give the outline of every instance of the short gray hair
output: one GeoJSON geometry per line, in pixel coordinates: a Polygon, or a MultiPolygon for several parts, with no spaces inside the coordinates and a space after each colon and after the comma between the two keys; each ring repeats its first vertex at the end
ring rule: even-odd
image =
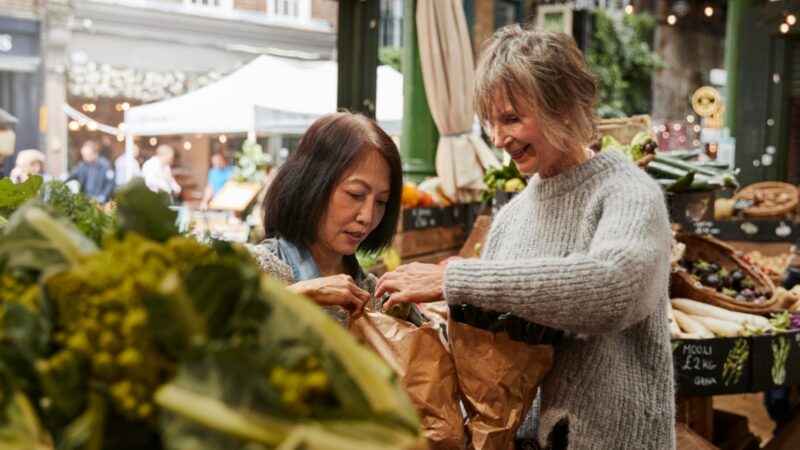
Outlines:
{"type": "Polygon", "coordinates": [[[529,112],[543,124],[542,130],[546,138],[554,147],[565,150],[574,145],[587,146],[597,140],[597,121],[594,109],[594,102],[597,89],[596,80],[572,37],[564,33],[531,30],[515,24],[498,29],[484,48],[476,69],[474,102],[476,111],[482,121],[488,121],[499,96],[504,97],[518,113],[529,112]]]}

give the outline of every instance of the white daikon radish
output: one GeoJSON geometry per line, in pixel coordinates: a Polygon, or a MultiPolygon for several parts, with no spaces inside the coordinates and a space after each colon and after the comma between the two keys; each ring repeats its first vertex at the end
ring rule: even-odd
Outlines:
{"type": "Polygon", "coordinates": [[[715,334],[700,323],[681,311],[675,309],[673,313],[678,324],[683,332],[699,336],[702,338],[713,338],[715,334]]]}
{"type": "Polygon", "coordinates": [[[752,314],[736,312],[694,300],[680,298],[671,299],[672,306],[677,310],[683,311],[687,314],[697,316],[709,317],[736,323],[741,325],[750,324],[760,327],[765,327],[769,325],[769,320],[764,317],[752,314]]]}
{"type": "Polygon", "coordinates": [[[682,332],[676,321],[675,317],[673,313],[673,309],[670,302],[668,302],[667,307],[669,326],[670,333],[671,337],[682,337],[682,332]]]}
{"type": "Polygon", "coordinates": [[[680,332],[677,336],[673,336],[682,339],[686,339],[697,340],[704,339],[700,335],[689,333],[680,332]]]}
{"type": "Polygon", "coordinates": [[[740,336],[743,332],[744,328],[741,324],[712,317],[700,316],[690,316],[689,317],[700,323],[717,335],[728,337],[740,336]]]}

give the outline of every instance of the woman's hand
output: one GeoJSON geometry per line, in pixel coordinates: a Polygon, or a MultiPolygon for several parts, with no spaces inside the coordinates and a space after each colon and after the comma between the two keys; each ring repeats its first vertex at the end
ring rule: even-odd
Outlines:
{"type": "Polygon", "coordinates": [[[384,274],[378,281],[375,294],[376,298],[381,298],[386,292],[392,295],[383,307],[390,307],[398,303],[426,303],[442,300],[446,266],[432,264],[412,263],[398,267],[395,271],[384,274]]]}
{"type": "Polygon", "coordinates": [[[353,317],[357,317],[361,315],[364,306],[371,298],[368,292],[358,287],[351,276],[342,274],[298,282],[288,286],[288,290],[308,296],[321,306],[340,306],[348,310],[353,317]]]}

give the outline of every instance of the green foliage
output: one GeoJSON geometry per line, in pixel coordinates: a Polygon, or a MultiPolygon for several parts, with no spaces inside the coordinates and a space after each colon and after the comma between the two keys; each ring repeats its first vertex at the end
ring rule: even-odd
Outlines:
{"type": "Polygon", "coordinates": [[[394,47],[380,47],[378,57],[381,64],[388,65],[392,67],[398,71],[402,73],[402,48],[394,47]]]}
{"type": "Polygon", "coordinates": [[[653,72],[659,63],[658,57],[652,50],[649,43],[655,24],[655,18],[647,13],[637,14],[625,14],[620,11],[610,11],[600,9],[593,11],[594,25],[591,48],[587,59],[591,68],[598,78],[598,115],[605,118],[630,116],[649,112],[650,106],[651,80],[653,72]]]}
{"type": "Polygon", "coordinates": [[[261,145],[253,141],[245,140],[240,151],[236,153],[236,167],[232,178],[237,181],[250,181],[254,182],[261,181],[263,169],[269,166],[272,162],[271,155],[264,152],[261,145]]]}

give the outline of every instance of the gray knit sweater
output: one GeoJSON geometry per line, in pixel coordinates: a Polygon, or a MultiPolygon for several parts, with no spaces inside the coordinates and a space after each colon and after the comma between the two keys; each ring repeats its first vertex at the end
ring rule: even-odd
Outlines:
{"type": "Polygon", "coordinates": [[[511,312],[536,323],[572,332],[556,349],[553,368],[541,385],[541,409],[538,425],[538,440],[544,445],[551,430],[565,416],[569,422],[569,449],[670,449],[675,447],[673,373],[667,314],[670,243],[670,227],[662,193],[656,182],[617,151],[602,153],[547,180],[534,175],[529,186],[497,214],[486,242],[483,260],[457,260],[447,266],[444,295],[449,303],[468,303],[489,309],[511,312]]]}

